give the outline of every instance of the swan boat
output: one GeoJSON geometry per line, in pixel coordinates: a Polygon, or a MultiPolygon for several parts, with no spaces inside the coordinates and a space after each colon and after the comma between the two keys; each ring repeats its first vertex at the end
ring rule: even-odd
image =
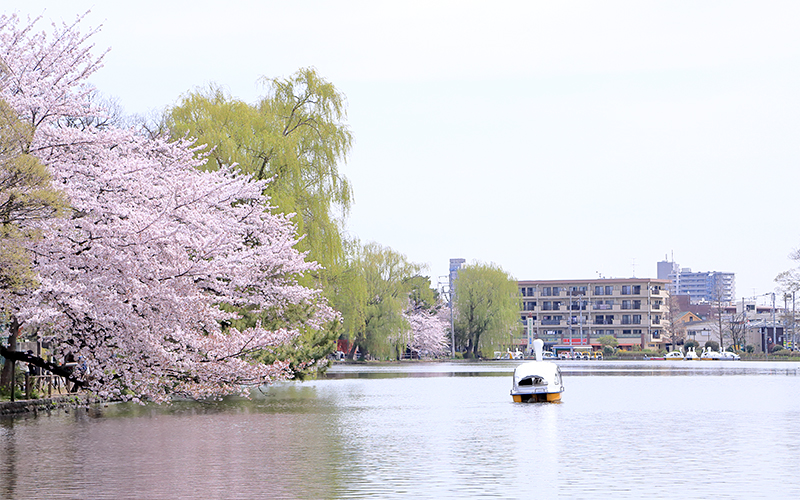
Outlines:
{"type": "Polygon", "coordinates": [[[560,368],[557,364],[542,360],[543,343],[542,339],[536,339],[533,344],[534,348],[535,360],[520,364],[514,371],[511,392],[514,402],[549,402],[560,401],[561,394],[564,390],[560,368]]]}

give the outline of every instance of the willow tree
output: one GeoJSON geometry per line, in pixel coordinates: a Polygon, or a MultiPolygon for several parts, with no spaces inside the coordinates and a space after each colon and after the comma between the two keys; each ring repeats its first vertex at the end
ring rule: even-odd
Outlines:
{"type": "Polygon", "coordinates": [[[501,268],[493,264],[474,263],[460,269],[454,285],[455,293],[454,307],[456,340],[458,348],[468,357],[476,357],[490,353],[499,344],[507,340],[519,327],[518,319],[520,308],[517,282],[501,268]]]}
{"type": "MultiPolygon", "coordinates": [[[[204,168],[213,170],[236,164],[240,170],[259,180],[269,180],[265,192],[276,212],[291,216],[301,238],[296,247],[322,266],[300,278],[306,286],[319,286],[331,301],[339,290],[351,286],[352,282],[345,274],[345,256],[342,226],[353,200],[350,182],[339,172],[338,165],[346,160],[353,141],[346,119],[345,97],[329,82],[320,77],[313,68],[303,68],[286,79],[262,78],[267,93],[253,105],[233,97],[216,85],[187,94],[166,114],[166,127],[177,137],[190,136],[207,147],[197,154],[208,154],[209,159],[204,168]]],[[[304,333],[282,352],[264,352],[264,362],[270,362],[290,354],[295,376],[303,376],[307,370],[302,367],[332,351],[340,331],[334,325],[326,329],[315,329],[304,333]]],[[[273,318],[255,317],[242,310],[244,324],[253,325],[260,321],[270,322],[273,318]]]]}
{"type": "Polygon", "coordinates": [[[345,276],[348,282],[338,293],[332,304],[343,315],[345,335],[352,341],[348,357],[353,358],[357,350],[363,356],[370,355],[383,359],[398,356],[406,347],[407,333],[411,327],[405,315],[411,298],[433,302],[432,294],[426,294],[423,289],[426,279],[420,276],[423,266],[408,261],[404,255],[374,242],[362,245],[354,244],[345,276]]]}
{"type": "Polygon", "coordinates": [[[197,139],[197,143],[207,145],[210,159],[205,168],[214,169],[237,163],[239,169],[260,180],[271,179],[265,190],[275,208],[285,214],[296,214],[293,220],[303,238],[298,249],[309,253],[309,258],[321,264],[324,270],[315,275],[324,287],[337,275],[344,256],[342,237],[342,223],[351,205],[352,195],[350,183],[338,170],[339,163],[345,161],[354,139],[346,123],[345,97],[333,85],[322,78],[311,68],[303,68],[286,79],[262,78],[267,94],[252,105],[232,97],[220,87],[215,85],[187,94],[167,114],[167,125],[176,136],[188,135],[197,139]]]}

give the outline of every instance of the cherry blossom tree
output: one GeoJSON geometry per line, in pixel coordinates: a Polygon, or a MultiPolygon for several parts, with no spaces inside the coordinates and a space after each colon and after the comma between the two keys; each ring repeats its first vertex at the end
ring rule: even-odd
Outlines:
{"type": "Polygon", "coordinates": [[[60,356],[76,360],[72,370],[4,349],[2,355],[61,373],[101,397],[165,401],[175,394],[198,398],[222,395],[289,376],[288,362],[258,363],[258,354],[284,344],[304,332],[322,329],[338,318],[317,290],[298,285],[298,277],[319,267],[294,248],[298,240],[290,216],[272,213],[264,183],[227,167],[205,172],[191,141],[137,136],[133,131],[109,126],[103,109],[92,103],[87,77],[99,68],[102,60],[91,55],[90,35],[81,35],[77,23],[57,25],[49,32],[34,32],[35,20],[21,27],[18,17],[0,15],[0,95],[35,131],[27,150],[49,168],[53,181],[68,197],[72,216],[42,224],[47,237],[30,245],[40,286],[7,298],[4,306],[22,323],[38,325],[44,339],[51,342],[60,356]],[[240,309],[278,319],[240,330],[231,326],[240,309]]]}
{"type": "Polygon", "coordinates": [[[410,327],[406,335],[408,347],[421,357],[438,357],[446,354],[449,350],[449,342],[447,338],[447,333],[449,329],[449,319],[443,309],[428,309],[414,306],[410,300],[409,306],[403,314],[410,327]]]}

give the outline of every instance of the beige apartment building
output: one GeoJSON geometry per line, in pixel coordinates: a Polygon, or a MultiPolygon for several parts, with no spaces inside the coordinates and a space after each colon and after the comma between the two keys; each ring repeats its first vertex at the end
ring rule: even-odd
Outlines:
{"type": "Polygon", "coordinates": [[[522,304],[521,319],[524,326],[522,335],[515,343],[519,348],[527,353],[535,338],[541,338],[545,343],[546,348],[556,351],[571,350],[578,346],[591,347],[594,351],[603,348],[598,340],[601,336],[610,335],[616,337],[620,348],[629,350],[637,346],[646,349],[661,349],[666,342],[664,333],[669,302],[667,287],[670,282],[665,279],[635,278],[621,279],[598,278],[593,280],[562,280],[518,281],[522,304]]]}

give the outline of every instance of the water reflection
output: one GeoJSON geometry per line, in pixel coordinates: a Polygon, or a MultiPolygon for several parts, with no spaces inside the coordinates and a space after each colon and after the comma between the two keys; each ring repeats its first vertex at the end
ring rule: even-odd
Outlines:
{"type": "Polygon", "coordinates": [[[511,373],[518,362],[336,366],[325,380],[272,386],[248,401],[235,398],[206,404],[179,402],[167,407],[127,405],[0,420],[0,499],[52,498],[564,498],[798,498],[800,485],[795,472],[800,464],[800,415],[798,363],[730,363],[724,367],[689,361],[686,366],[637,363],[562,363],[566,388],[563,404],[513,404],[509,395],[511,373]]]}

